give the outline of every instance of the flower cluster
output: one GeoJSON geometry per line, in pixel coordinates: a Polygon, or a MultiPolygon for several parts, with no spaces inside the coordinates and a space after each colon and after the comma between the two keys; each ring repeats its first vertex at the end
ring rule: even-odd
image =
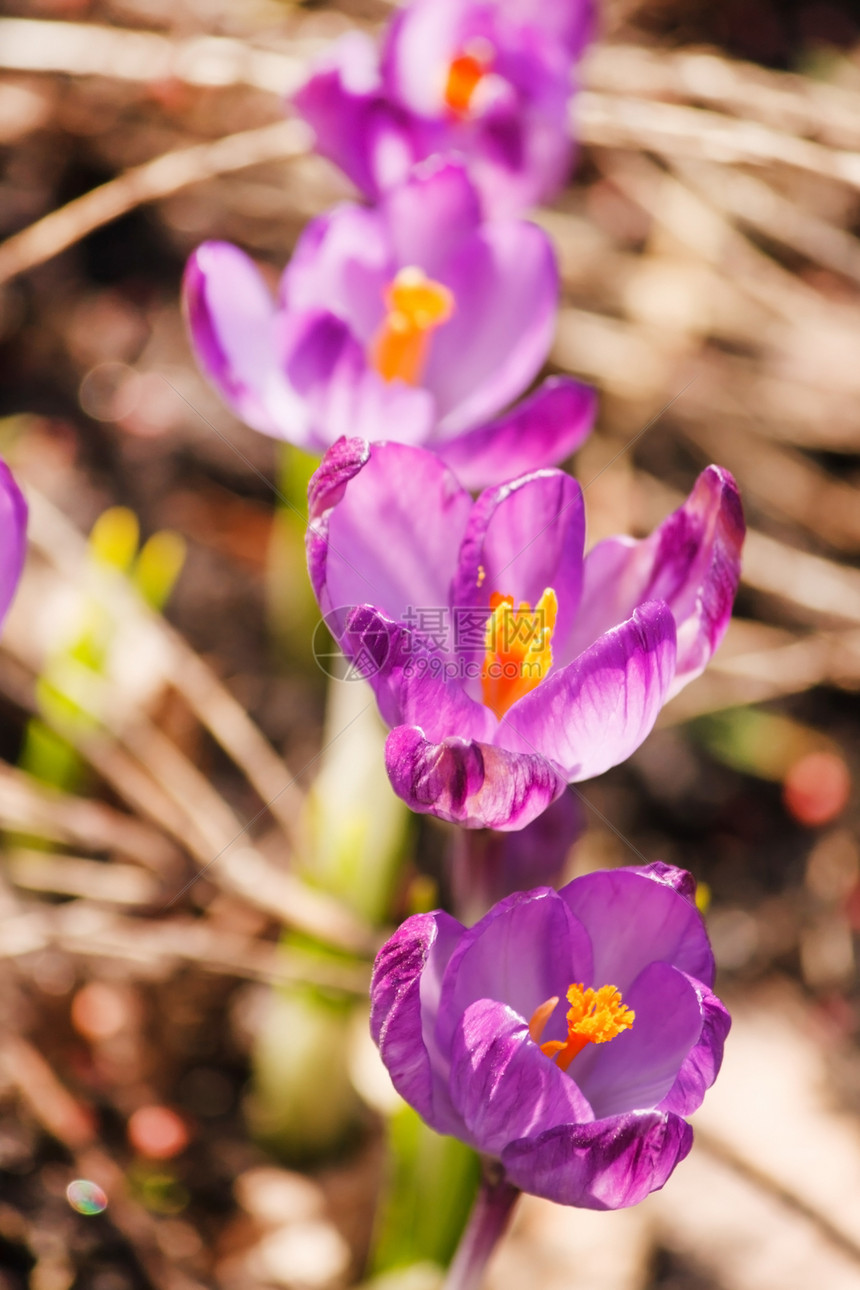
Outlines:
{"type": "Polygon", "coordinates": [[[593,874],[559,889],[539,886],[579,826],[563,803],[566,785],[598,775],[630,756],[650,732],[663,704],[704,669],[726,630],[739,578],[744,522],[737,489],[727,470],[709,466],[685,502],[647,538],[607,538],[586,553],[583,490],[559,465],[588,435],[597,412],[594,391],[570,377],[548,379],[527,393],[549,353],[560,287],[552,243],[524,214],[563,186],[575,152],[568,121],[577,66],[594,24],[589,0],[414,0],[395,14],[379,48],[362,35],[340,40],[293,98],[292,107],[315,129],[318,151],[341,167],[369,204],[345,203],[308,224],[274,294],[245,252],[223,242],[204,243],[189,260],[183,292],[191,337],[201,368],[235,413],[257,430],[325,455],[310,484],[307,550],[311,585],[342,650],[369,681],[387,726],[386,767],[393,788],[412,808],[496,839],[471,890],[503,897],[470,929],[443,911],[409,918],[378,955],[372,987],[372,1030],[396,1087],[435,1129],[456,1135],[499,1163],[509,1184],[569,1204],[608,1209],[631,1204],[663,1184],[692,1143],[686,1120],[718,1072],[729,1015],[712,993],[714,965],[689,873],[663,865],[593,874]]]}

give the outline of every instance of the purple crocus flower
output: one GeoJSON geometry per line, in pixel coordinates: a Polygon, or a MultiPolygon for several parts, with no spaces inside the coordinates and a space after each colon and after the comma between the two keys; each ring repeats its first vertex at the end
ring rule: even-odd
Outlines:
{"type": "Polygon", "coordinates": [[[276,302],[252,261],[234,245],[206,242],[191,257],[185,275],[184,298],[193,345],[203,371],[239,417],[255,429],[321,453],[342,434],[426,444],[456,467],[465,483],[477,487],[509,477],[531,464],[554,464],[577,447],[591,428],[597,402],[592,389],[568,378],[551,379],[517,407],[497,418],[496,414],[529,385],[547,355],[555,327],[559,277],[550,240],[537,226],[517,219],[484,222],[474,188],[460,162],[425,164],[374,210],[346,203],[308,225],[283,276],[276,302]]]}
{"type": "Polygon", "coordinates": [[[555,195],[566,180],[573,159],[568,116],[573,68],[589,38],[593,15],[590,0],[417,0],[399,11],[387,29],[380,55],[370,38],[353,32],[335,44],[304,86],[292,97],[295,108],[316,131],[318,151],[336,163],[372,201],[402,181],[414,163],[434,154],[457,153],[466,158],[480,188],[487,211],[497,215],[517,214],[555,195]]]}
{"type": "Polygon", "coordinates": [[[595,1209],[616,1209],[636,1203],[663,1185],[691,1148],[692,1130],[683,1118],[697,1108],[719,1071],[730,1017],[713,993],[714,961],[702,920],[693,902],[694,882],[687,872],[660,864],[592,873],[560,889],[540,888],[506,897],[469,930],[443,911],[410,917],[378,952],[371,988],[373,1035],[396,1088],[435,1130],[456,1136],[501,1163],[509,1184],[560,1203],[595,1209]]]}
{"type": "Polygon", "coordinates": [[[20,579],[26,551],[27,504],[11,472],[4,462],[0,461],[0,538],[2,542],[0,561],[0,626],[4,620],[20,579]]]}
{"type": "Polygon", "coordinates": [[[384,719],[392,728],[386,744],[386,765],[394,789],[414,809],[471,827],[519,829],[538,816],[572,782],[592,778],[629,757],[649,733],[663,704],[703,670],[725,632],[738,582],[744,522],[736,485],[727,471],[712,465],[700,475],[687,501],[644,541],[618,537],[598,543],[583,560],[584,518],[580,486],[562,470],[542,469],[471,498],[443,462],[418,448],[353,440],[341,440],[327,454],[309,485],[308,567],[319,603],[347,653],[371,680],[384,719]]]}

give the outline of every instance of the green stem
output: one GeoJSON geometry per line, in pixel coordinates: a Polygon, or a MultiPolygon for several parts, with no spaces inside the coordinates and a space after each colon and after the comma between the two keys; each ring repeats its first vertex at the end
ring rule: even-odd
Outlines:
{"type": "Polygon", "coordinates": [[[505,1179],[497,1165],[487,1167],[467,1225],[445,1281],[443,1290],[478,1290],[488,1261],[505,1230],[520,1192],[505,1179]]]}

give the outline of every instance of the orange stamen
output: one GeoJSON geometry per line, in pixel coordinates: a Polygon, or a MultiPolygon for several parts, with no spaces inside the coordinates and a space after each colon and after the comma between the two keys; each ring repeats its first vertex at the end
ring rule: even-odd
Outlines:
{"type": "Polygon", "coordinates": [[[474,93],[486,70],[482,62],[472,55],[464,53],[454,59],[450,66],[443,98],[448,108],[457,116],[463,116],[467,113],[474,93]]]}
{"type": "Polygon", "coordinates": [[[449,66],[444,92],[444,100],[447,107],[455,116],[462,117],[466,115],[472,106],[473,97],[478,86],[487,73],[491,70],[495,57],[495,50],[489,41],[480,38],[470,42],[460,50],[449,66]]]}
{"type": "Polygon", "coordinates": [[[555,592],[549,587],[543,593],[534,609],[525,601],[515,611],[513,597],[494,592],[490,599],[491,614],[487,622],[485,634],[486,653],[482,669],[482,696],[485,703],[500,719],[515,702],[536,687],[552,666],[551,642],[558,608],[555,592]]]}
{"type": "Polygon", "coordinates": [[[413,385],[419,385],[428,356],[430,336],[434,330],[449,320],[454,310],[454,296],[449,289],[427,277],[420,268],[410,266],[400,270],[385,292],[386,316],[371,346],[371,360],[374,367],[387,382],[398,379],[413,385]]]}
{"type": "MultiPolygon", "coordinates": [[[[567,998],[571,1006],[567,1014],[568,1035],[566,1040],[552,1040],[541,1045],[541,1051],[565,1072],[577,1055],[590,1043],[605,1043],[615,1038],[624,1031],[631,1028],[635,1019],[635,1012],[624,1004],[620,992],[614,985],[605,985],[596,990],[591,988],[585,989],[582,984],[572,984],[567,991],[567,998]]],[[[529,1024],[529,1033],[534,1042],[539,1042],[548,1020],[558,1001],[557,996],[544,1002],[536,1009],[529,1024]]]]}

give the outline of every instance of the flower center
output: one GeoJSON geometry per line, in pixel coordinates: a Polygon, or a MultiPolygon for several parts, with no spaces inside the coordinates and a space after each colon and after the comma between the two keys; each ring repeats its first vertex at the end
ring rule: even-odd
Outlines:
{"type": "Polygon", "coordinates": [[[485,655],[481,676],[483,701],[500,719],[515,702],[536,687],[552,666],[552,637],[558,610],[557,598],[553,589],[548,587],[543,593],[533,611],[527,602],[521,602],[518,609],[514,608],[513,597],[494,592],[490,601],[491,613],[485,628],[485,655]]]}
{"type": "MultiPolygon", "coordinates": [[[[623,1003],[620,991],[613,985],[605,985],[596,990],[591,988],[585,989],[582,984],[572,984],[567,991],[567,998],[571,1006],[567,1014],[568,1035],[566,1040],[554,1040],[541,1044],[541,1051],[565,1071],[577,1055],[590,1043],[605,1043],[615,1038],[625,1030],[632,1028],[636,1013],[623,1003]]],[[[529,1023],[529,1035],[535,1043],[539,1043],[547,1023],[559,1001],[556,995],[538,1006],[529,1023]]]]}
{"type": "Polygon", "coordinates": [[[483,78],[491,70],[495,52],[489,41],[474,41],[460,51],[450,64],[444,91],[444,101],[449,110],[457,117],[464,117],[469,111],[475,91],[483,78]]]}
{"type": "Polygon", "coordinates": [[[443,285],[428,278],[419,267],[411,266],[401,269],[385,291],[386,316],[371,345],[371,363],[386,381],[398,379],[414,386],[420,383],[429,353],[429,345],[432,332],[451,318],[455,307],[454,294],[443,285]]]}

